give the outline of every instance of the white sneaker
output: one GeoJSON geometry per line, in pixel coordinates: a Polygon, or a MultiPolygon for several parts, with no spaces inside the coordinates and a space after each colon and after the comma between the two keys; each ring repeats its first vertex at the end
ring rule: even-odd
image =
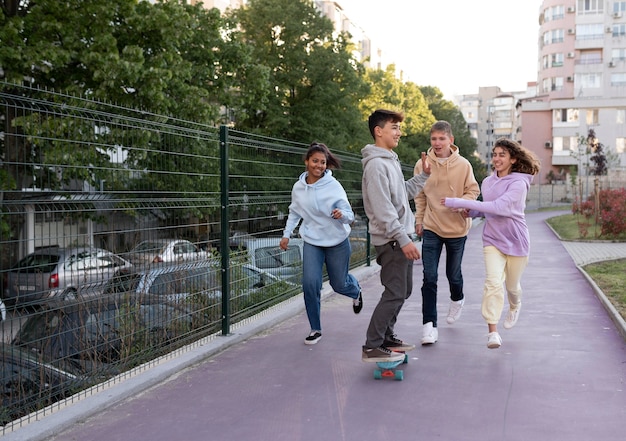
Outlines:
{"type": "Polygon", "coordinates": [[[495,349],[500,347],[502,343],[502,340],[498,332],[492,332],[488,334],[488,338],[487,347],[490,349],[495,349]]]}
{"type": "Polygon", "coordinates": [[[423,325],[423,335],[421,341],[422,345],[434,344],[438,339],[438,331],[436,327],[434,327],[432,322],[429,322],[423,325]]]}
{"type": "Polygon", "coordinates": [[[515,309],[509,309],[503,325],[505,329],[509,329],[513,327],[516,323],[518,319],[520,310],[521,308],[521,303],[520,301],[515,309]]]}
{"type": "Polygon", "coordinates": [[[457,301],[451,301],[450,304],[447,319],[447,324],[452,324],[461,317],[462,310],[464,303],[464,299],[457,301]]]}

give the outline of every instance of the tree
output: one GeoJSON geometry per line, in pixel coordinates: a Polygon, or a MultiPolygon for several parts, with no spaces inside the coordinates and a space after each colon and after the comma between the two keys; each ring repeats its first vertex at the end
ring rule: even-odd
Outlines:
{"type": "MultiPolygon", "coordinates": [[[[235,24],[221,17],[217,9],[210,10],[169,0],[154,4],[132,0],[69,0],[61,2],[54,0],[6,1],[2,3],[2,26],[0,30],[0,65],[6,79],[13,82],[27,82],[40,89],[53,89],[67,94],[63,101],[71,102],[76,97],[86,97],[146,111],[146,114],[174,115],[179,119],[195,121],[211,126],[224,122],[222,108],[239,107],[252,98],[263,100],[263,94],[253,91],[268,89],[262,69],[250,64],[250,49],[239,40],[235,24]]],[[[100,178],[83,166],[90,163],[94,170],[103,170],[108,157],[94,147],[100,139],[115,137],[124,141],[120,145],[129,151],[129,165],[142,169],[156,166],[160,158],[158,149],[193,149],[189,157],[202,153],[209,158],[215,156],[203,146],[173,146],[164,144],[165,138],[92,127],[93,123],[54,117],[43,118],[37,112],[20,116],[5,115],[5,137],[14,138],[11,151],[2,150],[11,163],[22,163],[20,168],[9,168],[7,181],[14,182],[17,189],[32,185],[33,168],[27,165],[41,157],[44,163],[68,166],[61,180],[82,179],[93,184],[100,178]],[[40,135],[39,139],[69,138],[76,135],[83,142],[68,155],[66,142],[30,143],[26,134],[40,135]],[[154,157],[134,154],[148,145],[154,157]]],[[[55,175],[44,168],[36,168],[47,188],[60,188],[55,175]]],[[[167,183],[157,180],[172,189],[193,190],[183,178],[167,183]]],[[[192,169],[207,170],[210,165],[191,160],[192,169]]]]}
{"type": "Polygon", "coordinates": [[[362,130],[358,108],[359,99],[367,93],[367,85],[362,78],[362,69],[351,55],[351,47],[344,34],[334,37],[332,22],[320,15],[312,2],[305,0],[251,0],[243,8],[232,11],[232,17],[240,23],[244,41],[253,48],[254,63],[268,67],[271,92],[264,103],[253,103],[242,109],[245,118],[237,118],[236,128],[266,135],[305,142],[316,140],[324,142],[331,147],[345,148],[353,144],[356,135],[362,130]]]}
{"type": "Polygon", "coordinates": [[[589,160],[595,164],[590,171],[592,175],[598,176],[602,176],[607,174],[607,159],[604,153],[603,145],[596,137],[594,129],[589,129],[587,139],[587,144],[590,149],[592,154],[589,160]]]}
{"type": "Polygon", "coordinates": [[[390,65],[384,70],[368,69],[366,78],[371,85],[371,93],[361,101],[361,111],[365,118],[376,109],[383,108],[402,112],[405,118],[402,124],[403,137],[396,151],[402,162],[412,165],[420,158],[420,153],[427,150],[429,146],[429,133],[431,125],[436,121],[428,107],[427,103],[418,86],[411,82],[405,83],[396,77],[395,65],[390,65]]]}

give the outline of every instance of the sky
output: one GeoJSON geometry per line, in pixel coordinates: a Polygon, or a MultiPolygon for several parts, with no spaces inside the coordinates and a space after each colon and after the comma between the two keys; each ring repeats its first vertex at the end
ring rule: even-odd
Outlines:
{"type": "Polygon", "coordinates": [[[528,82],[536,81],[537,76],[538,32],[539,28],[538,17],[542,0],[337,0],[351,21],[361,27],[372,41],[372,50],[382,49],[383,63],[395,63],[397,72],[402,71],[404,81],[411,81],[420,86],[437,86],[443,93],[445,99],[452,100],[455,95],[477,94],[479,87],[498,86],[504,92],[525,91],[528,82]]]}

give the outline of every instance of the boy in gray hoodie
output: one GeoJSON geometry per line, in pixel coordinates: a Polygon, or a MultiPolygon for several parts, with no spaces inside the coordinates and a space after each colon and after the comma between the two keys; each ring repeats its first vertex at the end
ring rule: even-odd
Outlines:
{"type": "Polygon", "coordinates": [[[369,117],[369,130],[376,143],[367,145],[361,150],[363,167],[362,188],[364,206],[369,222],[369,229],[372,243],[376,248],[377,262],[381,267],[380,277],[384,290],[371,318],[366,335],[366,342],[362,349],[362,360],[367,362],[398,361],[404,358],[402,352],[414,349],[414,345],[407,344],[395,336],[394,327],[399,313],[405,301],[412,294],[412,281],[413,261],[420,258],[420,253],[410,236],[415,232],[413,213],[410,208],[409,199],[413,198],[421,191],[430,172],[430,166],[423,152],[421,157],[424,164],[423,172],[405,182],[398,156],[393,150],[398,144],[401,135],[400,124],[404,118],[402,114],[394,111],[380,109],[373,112],[369,117]]]}

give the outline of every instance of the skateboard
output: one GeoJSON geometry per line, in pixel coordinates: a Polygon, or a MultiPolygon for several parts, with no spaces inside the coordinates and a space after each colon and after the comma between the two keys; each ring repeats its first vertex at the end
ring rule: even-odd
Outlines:
{"type": "Polygon", "coordinates": [[[408,363],[408,355],[404,352],[404,358],[400,360],[396,361],[386,362],[375,362],[378,368],[374,370],[374,379],[390,378],[394,378],[395,380],[402,381],[404,377],[403,374],[403,370],[397,369],[399,365],[408,363]]]}

